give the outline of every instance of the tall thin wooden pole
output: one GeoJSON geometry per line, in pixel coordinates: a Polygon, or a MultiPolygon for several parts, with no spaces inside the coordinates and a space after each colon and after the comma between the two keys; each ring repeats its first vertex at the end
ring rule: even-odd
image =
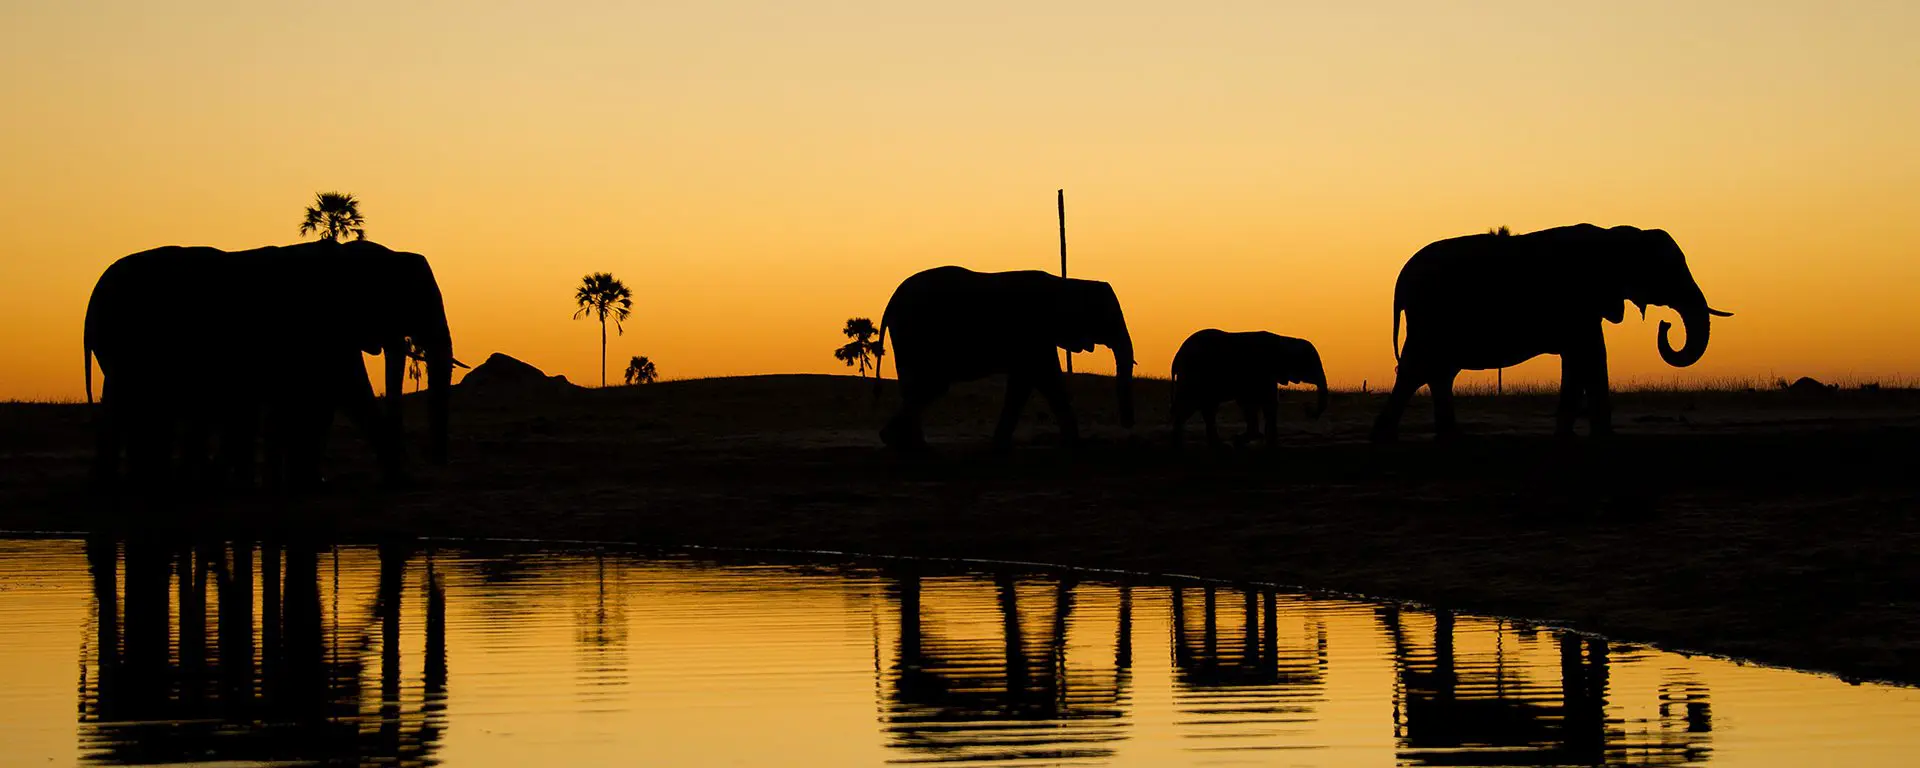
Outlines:
{"type": "MultiPolygon", "coordinates": [[[[1064,189],[1058,189],[1056,198],[1060,241],[1060,275],[1063,279],[1067,277],[1067,251],[1064,206],[1064,189]]],[[[1069,374],[1073,373],[1072,360],[1072,351],[1067,351],[1065,358],[1066,366],[1065,370],[1069,374]]]]}

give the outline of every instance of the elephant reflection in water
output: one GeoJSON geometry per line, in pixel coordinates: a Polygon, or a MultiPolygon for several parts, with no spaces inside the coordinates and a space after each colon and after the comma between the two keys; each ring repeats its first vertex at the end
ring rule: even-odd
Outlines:
{"type": "Polygon", "coordinates": [[[1696,763],[1706,757],[1705,737],[1684,729],[1661,727],[1656,734],[1627,739],[1627,734],[1609,724],[1606,711],[1609,688],[1609,646],[1606,640],[1557,631],[1560,679],[1558,702],[1542,702],[1541,686],[1505,664],[1503,634],[1495,659],[1459,659],[1455,649],[1455,617],[1448,611],[1435,612],[1431,658],[1417,658],[1408,641],[1398,606],[1384,606],[1377,613],[1392,646],[1397,682],[1394,719],[1403,759],[1415,765],[1449,765],[1465,758],[1482,765],[1588,764],[1680,765],[1696,763]]]}
{"type": "Polygon", "coordinates": [[[1277,594],[1269,592],[1244,591],[1238,649],[1220,641],[1218,593],[1214,586],[1202,587],[1201,630],[1197,637],[1189,626],[1186,590],[1178,586],[1171,589],[1173,652],[1178,684],[1187,688],[1223,688],[1269,686],[1308,688],[1323,685],[1327,666],[1327,640],[1325,628],[1316,624],[1311,648],[1282,648],[1279,642],[1277,594]]]}
{"type": "Polygon", "coordinates": [[[1069,669],[1066,639],[1074,603],[1075,581],[1062,578],[1056,585],[1047,631],[1034,643],[1021,617],[1018,582],[1009,574],[995,577],[995,597],[1000,620],[999,643],[944,637],[923,608],[921,577],[915,572],[901,573],[889,589],[899,607],[898,649],[884,718],[894,747],[931,754],[932,759],[997,759],[1099,757],[1112,754],[1105,743],[1122,738],[1119,723],[1131,665],[1131,591],[1121,587],[1112,671],[1069,669]],[[1020,729],[1019,724],[1032,724],[1034,731],[1020,729]]]}
{"type": "Polygon", "coordinates": [[[380,618],[381,690],[378,731],[363,734],[363,658],[373,641],[366,631],[349,632],[345,647],[328,647],[332,629],[323,613],[318,550],[310,545],[261,545],[258,588],[260,616],[254,617],[254,545],[195,546],[129,538],[122,557],[114,540],[98,536],[87,543],[87,556],[98,611],[94,647],[96,678],[81,669],[83,744],[96,760],[121,764],[219,760],[244,761],[377,760],[405,765],[431,763],[444,714],[446,676],[444,590],[429,566],[422,706],[408,714],[399,708],[399,602],[406,553],[384,547],[375,615],[380,618]],[[217,603],[212,656],[208,656],[207,597],[210,588],[217,603]],[[169,581],[178,586],[178,600],[170,606],[169,581]]]}

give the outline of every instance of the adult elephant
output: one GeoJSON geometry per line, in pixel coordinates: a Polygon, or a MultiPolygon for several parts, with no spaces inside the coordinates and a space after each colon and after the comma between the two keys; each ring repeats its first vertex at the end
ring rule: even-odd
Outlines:
{"type": "Polygon", "coordinates": [[[1666,231],[1622,226],[1607,228],[1582,224],[1518,235],[1482,234],[1437,241],[1418,251],[1401,270],[1395,288],[1393,337],[1398,363],[1396,383],[1372,430],[1374,440],[1393,440],[1407,401],[1424,384],[1433,396],[1436,435],[1456,434],[1451,383],[1462,369],[1484,370],[1513,366],[1543,353],[1560,355],[1563,369],[1556,431],[1570,436],[1584,394],[1593,435],[1605,435],[1612,429],[1602,320],[1618,324],[1624,317],[1624,302],[1634,302],[1644,316],[1648,304],[1677,309],[1685,326],[1685,345],[1676,350],[1669,341],[1670,322],[1659,323],[1659,355],[1669,365],[1686,368],[1701,359],[1708,347],[1711,317],[1732,314],[1710,308],[1675,240],[1666,231]],[[1407,338],[1400,348],[1400,313],[1406,314],[1407,338]]]}
{"type": "Polygon", "coordinates": [[[387,392],[401,393],[409,339],[427,361],[430,459],[445,461],[449,386],[454,363],[442,296],[425,257],[366,242],[322,242],[231,252],[205,247],[163,247],[126,256],[107,267],[88,302],[85,330],[88,400],[92,400],[92,362],[97,359],[103,376],[95,474],[117,475],[123,452],[130,474],[153,481],[166,467],[176,436],[212,425],[231,441],[246,443],[243,462],[251,463],[251,425],[265,412],[270,436],[292,461],[313,460],[333,408],[340,405],[366,428],[389,481],[401,475],[401,399],[389,396],[385,413],[379,415],[359,355],[383,354],[387,392]]]}
{"type": "Polygon", "coordinates": [[[1271,446],[1277,439],[1278,385],[1304,382],[1317,386],[1317,399],[1308,416],[1317,419],[1325,410],[1328,400],[1326,377],[1319,353],[1311,342],[1263,331],[1229,332],[1211,328],[1195,332],[1184,341],[1173,359],[1173,440],[1177,446],[1182,440],[1185,421],[1197,410],[1202,415],[1209,445],[1218,444],[1215,413],[1220,403],[1230,400],[1238,401],[1245,418],[1246,432],[1235,440],[1239,444],[1261,435],[1260,422],[1264,416],[1266,442],[1271,446]]]}
{"type": "Polygon", "coordinates": [[[906,278],[891,296],[881,320],[880,341],[891,331],[894,338],[893,358],[902,396],[902,408],[880,432],[884,443],[900,451],[925,448],[922,420],[924,409],[954,383],[999,374],[1007,375],[1007,397],[992,441],[997,452],[1010,448],[1013,431],[1028,395],[1037,388],[1053,410],[1064,442],[1072,446],[1077,440],[1077,429],[1055,348],[1084,353],[1101,344],[1110,348],[1115,358],[1117,395],[1122,425],[1131,429],[1133,417],[1131,391],[1133,347],[1119,301],[1111,286],[1105,282],[1057,277],[1041,271],[978,272],[955,266],[942,266],[906,278]]]}

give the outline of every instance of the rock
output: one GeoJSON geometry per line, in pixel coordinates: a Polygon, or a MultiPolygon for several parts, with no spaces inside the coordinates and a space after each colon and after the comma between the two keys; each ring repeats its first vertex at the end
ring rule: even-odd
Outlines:
{"type": "Polygon", "coordinates": [[[462,379],[459,386],[464,391],[476,391],[533,394],[556,393],[580,389],[562,376],[549,376],[539,369],[525,362],[496,351],[462,379]]]}
{"type": "Polygon", "coordinates": [[[1810,377],[1801,377],[1786,387],[1789,392],[1795,394],[1825,394],[1837,390],[1837,385],[1830,385],[1824,384],[1810,377]]]}

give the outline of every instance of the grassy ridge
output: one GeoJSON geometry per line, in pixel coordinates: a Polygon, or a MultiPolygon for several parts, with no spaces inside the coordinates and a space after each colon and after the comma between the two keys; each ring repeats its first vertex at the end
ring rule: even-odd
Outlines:
{"type": "MultiPolygon", "coordinates": [[[[1277,450],[1173,450],[1166,439],[1169,384],[1161,379],[1137,382],[1138,427],[1117,427],[1110,378],[1076,375],[1071,386],[1087,443],[1079,453],[1057,450],[1050,417],[1037,399],[1027,408],[1014,455],[995,458],[985,448],[1003,393],[991,380],[958,387],[928,415],[936,457],[902,461],[879,448],[876,433],[897,397],[890,380],[876,403],[871,379],[794,375],[680,381],[537,397],[463,390],[455,399],[454,462],[421,469],[421,488],[392,494],[375,490],[371,459],[353,430],[338,425],[329,453],[330,493],[294,500],[242,496],[160,507],[91,491],[83,480],[90,446],[84,406],[0,405],[0,527],[55,530],[164,527],[304,530],[348,538],[406,534],[607,538],[657,544],[833,549],[886,554],[985,557],[1143,570],[1358,591],[1569,624],[1618,636],[1855,675],[1920,683],[1920,479],[1911,469],[1920,451],[1920,392],[1892,389],[1801,394],[1776,390],[1638,391],[1617,397],[1615,440],[1552,438],[1553,393],[1463,397],[1458,410],[1469,436],[1453,445],[1432,444],[1425,397],[1410,408],[1402,444],[1375,447],[1364,439],[1382,395],[1338,393],[1323,420],[1305,421],[1306,392],[1288,396],[1277,450]]],[[[1221,416],[1227,433],[1241,429],[1235,407],[1221,416]]]]}

